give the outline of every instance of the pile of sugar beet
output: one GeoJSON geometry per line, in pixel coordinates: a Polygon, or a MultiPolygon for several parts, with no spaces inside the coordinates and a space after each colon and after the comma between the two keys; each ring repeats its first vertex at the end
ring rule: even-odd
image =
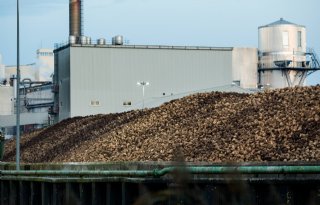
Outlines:
{"type": "MultiPolygon", "coordinates": [[[[136,110],[123,113],[70,118],[47,128],[28,134],[23,135],[21,141],[21,161],[26,163],[49,162],[98,162],[121,161],[172,161],[178,153],[183,155],[186,162],[250,162],[273,161],[320,161],[320,86],[310,86],[270,90],[253,94],[247,94],[212,92],[196,94],[166,103],[156,108],[141,110],[136,110]]],[[[15,161],[15,139],[6,141],[4,161],[15,161]]]]}

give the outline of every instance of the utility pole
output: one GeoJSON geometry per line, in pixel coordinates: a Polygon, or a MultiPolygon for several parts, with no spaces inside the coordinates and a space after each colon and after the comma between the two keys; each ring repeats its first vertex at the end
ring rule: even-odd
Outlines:
{"type": "Polygon", "coordinates": [[[16,97],[16,170],[20,170],[20,88],[20,59],[19,34],[19,0],[17,0],[17,76],[16,97]]]}

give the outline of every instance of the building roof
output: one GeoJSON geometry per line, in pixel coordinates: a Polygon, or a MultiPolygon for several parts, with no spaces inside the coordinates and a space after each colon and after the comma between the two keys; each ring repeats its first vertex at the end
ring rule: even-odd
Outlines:
{"type": "Polygon", "coordinates": [[[261,26],[258,28],[271,27],[285,25],[291,25],[299,27],[306,27],[301,25],[300,25],[287,21],[282,18],[280,18],[280,20],[274,22],[263,26],[261,26]]]}
{"type": "Polygon", "coordinates": [[[75,44],[63,43],[61,44],[57,44],[55,49],[54,52],[59,52],[57,51],[63,50],[70,47],[82,47],[101,48],[121,48],[140,49],[160,49],[179,50],[201,50],[228,51],[232,51],[234,47],[219,47],[199,46],[179,46],[159,45],[133,45],[129,44],[119,45],[106,44],[102,45],[94,44],[75,44]]]}

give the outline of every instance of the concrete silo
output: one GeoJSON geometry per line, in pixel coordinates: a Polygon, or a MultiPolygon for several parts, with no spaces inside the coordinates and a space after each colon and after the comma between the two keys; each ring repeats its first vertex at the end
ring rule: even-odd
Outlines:
{"type": "Polygon", "coordinates": [[[290,87],[299,85],[303,85],[305,78],[310,67],[309,64],[310,62],[306,60],[307,51],[306,46],[306,31],[305,26],[295,24],[287,21],[281,18],[281,19],[273,23],[259,27],[259,57],[258,80],[259,86],[266,88],[277,88],[290,87]]]}
{"type": "Polygon", "coordinates": [[[5,65],[2,64],[2,56],[0,53],[0,83],[2,83],[5,78],[5,65]]]}

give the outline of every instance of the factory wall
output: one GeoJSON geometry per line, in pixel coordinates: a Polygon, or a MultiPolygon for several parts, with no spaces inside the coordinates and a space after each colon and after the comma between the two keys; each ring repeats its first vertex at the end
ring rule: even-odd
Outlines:
{"type": "Polygon", "coordinates": [[[55,103],[54,107],[60,115],[56,116],[55,121],[59,121],[59,119],[64,119],[70,117],[70,71],[71,67],[70,62],[70,48],[67,48],[55,53],[55,57],[54,61],[55,63],[54,70],[55,68],[54,77],[54,86],[57,86],[59,92],[54,95],[54,103],[55,103]]]}
{"type": "MultiPolygon", "coordinates": [[[[5,115],[11,115],[13,112],[13,105],[14,91],[13,87],[7,86],[0,86],[0,116],[5,115]]],[[[0,127],[2,126],[0,123],[0,127]]]]}
{"type": "Polygon", "coordinates": [[[306,40],[306,30],[304,26],[300,26],[295,24],[281,24],[277,25],[264,26],[259,27],[259,51],[270,55],[271,54],[293,54],[293,52],[297,53],[301,52],[305,54],[307,45],[306,40]],[[299,40],[298,36],[298,32],[302,32],[299,40]],[[284,33],[287,33],[285,38],[284,33]],[[300,40],[300,44],[298,41],[300,40]]]}
{"type": "Polygon", "coordinates": [[[54,58],[53,49],[50,49],[42,48],[37,50],[37,67],[38,71],[37,73],[39,81],[52,81],[52,79],[51,75],[53,74],[54,70],[54,58]]]}
{"type": "Polygon", "coordinates": [[[5,65],[0,64],[0,83],[3,84],[3,82],[5,79],[5,65]]]}
{"type": "Polygon", "coordinates": [[[256,48],[233,48],[232,57],[232,77],[234,82],[239,83],[239,86],[243,88],[249,89],[253,89],[257,88],[257,79],[258,75],[257,71],[258,59],[258,49],[256,48]]]}
{"type": "MultiPolygon", "coordinates": [[[[25,104],[32,106],[33,105],[43,104],[52,103],[53,99],[53,94],[51,88],[52,84],[47,84],[49,85],[43,85],[31,87],[27,87],[25,90],[25,104]]],[[[33,112],[38,112],[36,111],[35,111],[33,112]]]]}
{"type": "MultiPolygon", "coordinates": [[[[49,123],[48,122],[48,113],[46,112],[38,112],[36,113],[21,113],[20,116],[20,125],[31,125],[35,124],[42,125],[41,127],[45,124],[49,123]]],[[[5,115],[0,115],[0,119],[1,127],[14,127],[16,124],[16,115],[14,114],[10,114],[12,115],[3,116],[5,115]]]]}
{"type": "MultiPolygon", "coordinates": [[[[20,123],[22,127],[21,132],[30,131],[48,125],[49,121],[48,108],[52,105],[53,93],[51,92],[51,88],[52,84],[48,84],[46,85],[41,85],[33,87],[26,87],[20,89],[20,123]]],[[[14,87],[10,86],[0,86],[0,129],[4,132],[6,136],[10,136],[15,133],[16,119],[15,105],[14,92],[14,87]]]]}
{"type": "Polygon", "coordinates": [[[68,117],[81,116],[102,113],[122,112],[138,105],[142,105],[143,98],[142,91],[142,87],[137,86],[137,82],[142,81],[147,81],[151,84],[145,87],[145,94],[144,99],[148,99],[173,95],[191,91],[204,89],[220,85],[230,85],[232,82],[232,48],[209,48],[199,49],[193,48],[189,49],[155,48],[145,47],[135,48],[123,46],[118,47],[114,46],[104,47],[80,46],[72,46],[56,52],[58,71],[59,95],[59,121],[68,117]],[[70,54],[70,63],[67,61],[70,54]],[[70,89],[68,84],[70,81],[70,89]],[[70,91],[70,99],[68,96],[70,91]]]}
{"type": "MultiPolygon", "coordinates": [[[[38,78],[37,70],[35,66],[35,64],[29,64],[27,65],[20,65],[20,68],[21,80],[26,79],[31,79],[32,81],[36,81],[40,80],[38,78]]],[[[6,66],[5,71],[5,77],[9,83],[10,78],[14,75],[16,75],[17,71],[17,66],[16,65],[14,66],[6,66]]]]}
{"type": "Polygon", "coordinates": [[[2,64],[2,56],[0,53],[0,83],[2,83],[5,78],[5,65],[2,64]]]}

